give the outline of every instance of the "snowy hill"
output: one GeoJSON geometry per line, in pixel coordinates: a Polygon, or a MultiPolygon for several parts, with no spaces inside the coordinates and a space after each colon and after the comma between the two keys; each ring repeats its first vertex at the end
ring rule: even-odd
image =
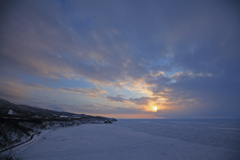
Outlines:
{"type": "Polygon", "coordinates": [[[51,129],[61,127],[65,127],[83,124],[88,123],[102,123],[111,121],[117,121],[116,119],[97,116],[93,116],[82,114],[77,114],[66,112],[61,112],[33,107],[25,105],[17,105],[9,102],[5,100],[0,99],[0,142],[1,140],[0,146],[0,150],[4,149],[22,142],[28,139],[32,134],[37,133],[41,133],[41,130],[47,129],[51,129]]]}

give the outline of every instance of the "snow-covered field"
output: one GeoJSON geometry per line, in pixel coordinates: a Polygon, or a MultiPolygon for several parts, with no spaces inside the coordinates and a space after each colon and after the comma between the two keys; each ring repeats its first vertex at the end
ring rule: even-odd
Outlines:
{"type": "Polygon", "coordinates": [[[201,121],[187,121],[165,120],[120,120],[116,123],[112,124],[88,124],[75,127],[71,127],[56,129],[38,137],[36,141],[18,152],[15,156],[24,160],[79,160],[148,160],[231,160],[240,160],[240,123],[235,121],[209,121],[205,120],[201,121]]]}

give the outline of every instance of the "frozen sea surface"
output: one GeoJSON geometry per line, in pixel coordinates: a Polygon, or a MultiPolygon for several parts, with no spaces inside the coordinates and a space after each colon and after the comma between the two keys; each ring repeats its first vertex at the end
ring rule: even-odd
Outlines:
{"type": "Polygon", "coordinates": [[[81,125],[77,127],[62,128],[49,132],[41,137],[31,145],[17,153],[15,156],[24,160],[74,160],[123,160],[240,160],[240,122],[228,120],[144,120],[120,120],[116,123],[112,124],[93,124],[81,125]]]}

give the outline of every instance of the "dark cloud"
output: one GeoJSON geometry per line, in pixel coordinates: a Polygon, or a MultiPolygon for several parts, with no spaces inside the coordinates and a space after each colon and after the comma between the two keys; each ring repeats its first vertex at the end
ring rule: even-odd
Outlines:
{"type": "Polygon", "coordinates": [[[148,105],[150,101],[156,101],[157,99],[158,98],[144,97],[136,98],[132,98],[126,99],[128,98],[122,98],[124,97],[117,95],[119,96],[113,97],[115,96],[107,96],[106,98],[111,101],[114,102],[131,102],[137,105],[141,105],[140,106],[144,105],[148,105]]]}
{"type": "Polygon", "coordinates": [[[134,103],[138,105],[148,105],[150,101],[152,101],[156,100],[156,98],[146,97],[141,97],[139,98],[130,98],[129,101],[134,103]]]}
{"type": "Polygon", "coordinates": [[[106,98],[111,101],[114,102],[122,102],[126,101],[126,99],[119,95],[115,97],[113,96],[107,96],[106,98]]]}

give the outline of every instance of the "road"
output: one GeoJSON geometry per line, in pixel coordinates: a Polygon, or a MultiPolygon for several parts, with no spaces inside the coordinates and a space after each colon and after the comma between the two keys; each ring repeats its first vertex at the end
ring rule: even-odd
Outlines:
{"type": "Polygon", "coordinates": [[[31,139],[29,139],[26,141],[11,147],[3,150],[1,151],[0,152],[1,153],[12,149],[16,147],[24,144],[32,140],[35,135],[39,133],[33,133],[30,138],[31,139]]]}

